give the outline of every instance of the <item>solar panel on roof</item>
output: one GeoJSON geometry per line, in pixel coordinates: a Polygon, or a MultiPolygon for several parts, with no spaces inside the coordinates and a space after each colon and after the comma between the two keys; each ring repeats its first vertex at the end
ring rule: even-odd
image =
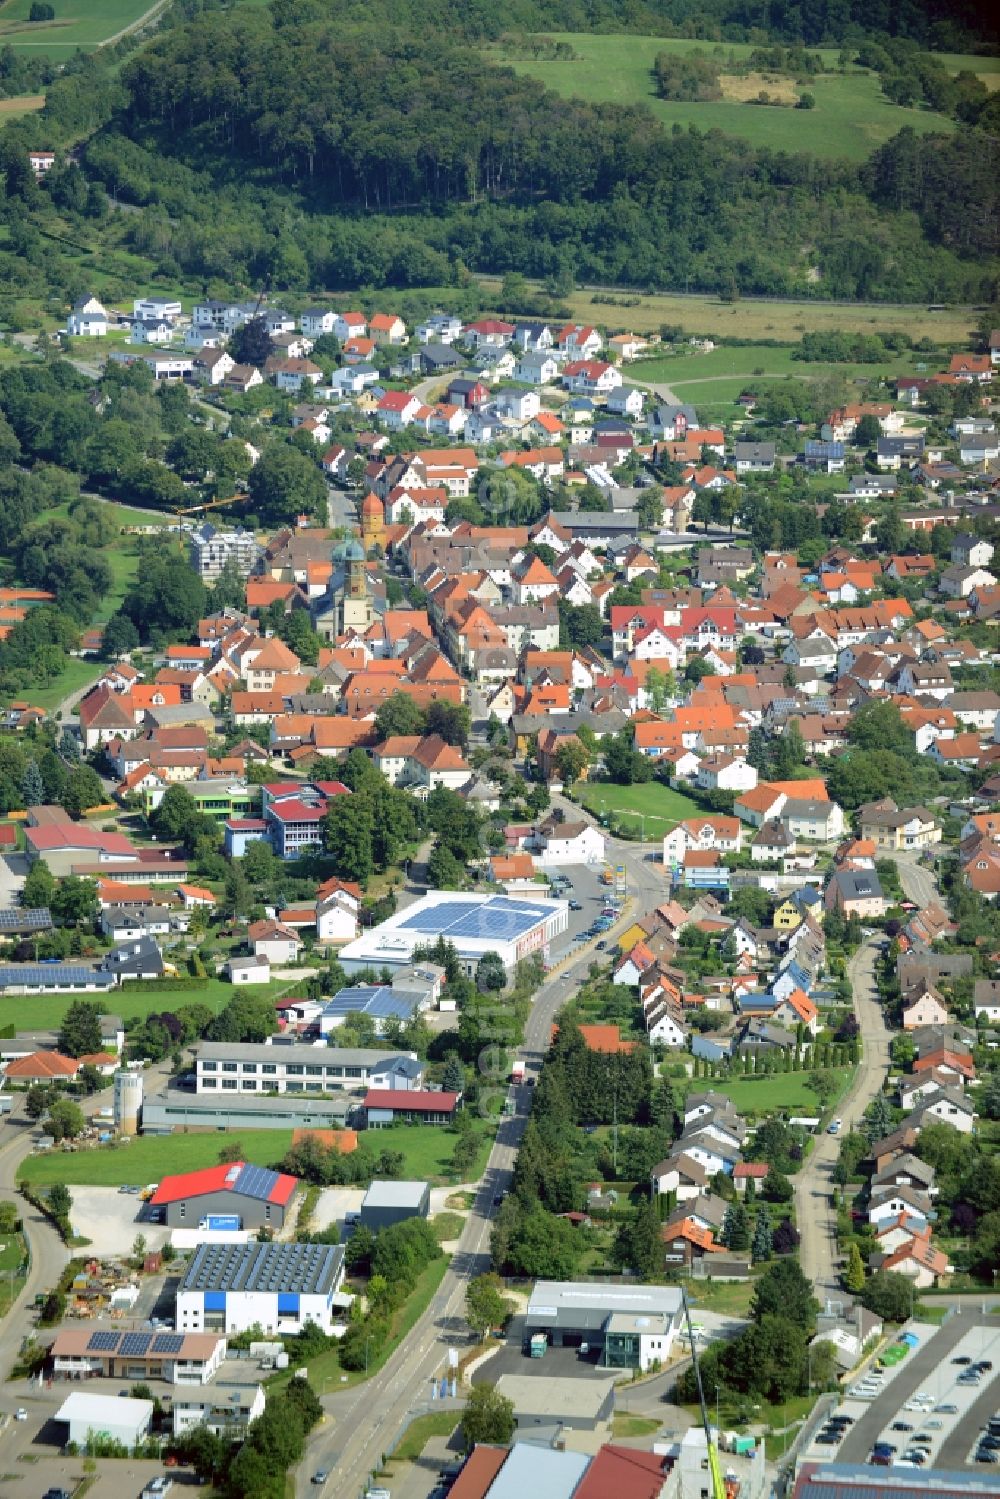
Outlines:
{"type": "Polygon", "coordinates": [[[278,1173],[267,1168],[255,1165],[247,1165],[240,1172],[234,1187],[242,1195],[261,1201],[268,1200],[278,1180],[278,1173]]]}
{"type": "Polygon", "coordinates": [[[154,1339],[151,1350],[152,1353],[161,1354],[175,1354],[180,1352],[184,1341],[184,1336],[176,1334],[158,1334],[154,1339]]]}
{"type": "Polygon", "coordinates": [[[0,932],[9,931],[46,930],[52,926],[52,917],[47,907],[39,908],[0,908],[0,932]]]}
{"type": "Polygon", "coordinates": [[[115,975],[76,965],[40,965],[14,965],[0,967],[0,988],[28,986],[33,987],[50,987],[56,985],[83,987],[95,984],[108,988],[115,983],[115,975]]]}
{"type": "Polygon", "coordinates": [[[127,1333],[123,1339],[119,1352],[123,1356],[145,1356],[152,1341],[152,1335],[148,1333],[127,1333]]]}
{"type": "Polygon", "coordinates": [[[116,1331],[97,1331],[92,1334],[87,1345],[87,1351],[102,1352],[113,1352],[117,1347],[121,1334],[116,1331]]]}

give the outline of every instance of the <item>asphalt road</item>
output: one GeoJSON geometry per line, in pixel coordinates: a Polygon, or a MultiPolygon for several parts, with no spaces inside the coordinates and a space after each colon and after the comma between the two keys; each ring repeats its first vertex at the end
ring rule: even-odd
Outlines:
{"type": "MultiPolygon", "coordinates": [[[[18,1195],[16,1189],[17,1170],[31,1149],[32,1124],[27,1119],[21,1107],[17,1119],[8,1116],[0,1128],[0,1200],[15,1202],[21,1217],[30,1256],[29,1272],[24,1287],[8,1313],[0,1322],[0,1373],[7,1378],[28,1329],[26,1311],[36,1295],[53,1288],[69,1258],[69,1253],[54,1228],[42,1214],[18,1195]]],[[[0,1398],[0,1407],[12,1410],[21,1402],[5,1393],[0,1398]]]]}
{"type": "Polygon", "coordinates": [[[902,853],[894,855],[905,897],[921,908],[940,898],[935,882],[932,868],[919,864],[917,854],[902,853]]]}
{"type": "MultiPolygon", "coordinates": [[[[834,1185],[831,1177],[839,1151],[839,1137],[824,1134],[815,1139],[813,1151],[795,1181],[796,1221],[801,1235],[800,1262],[804,1273],[812,1282],[820,1299],[840,1291],[837,1269],[836,1216],[832,1201],[834,1185]]],[[[848,969],[862,1041],[862,1056],[853,1085],[841,1103],[839,1111],[845,1133],[859,1122],[868,1104],[881,1090],[888,1071],[890,1037],[879,1000],[874,969],[879,949],[869,940],[855,952],[848,969]]]]}
{"type": "MultiPolygon", "coordinates": [[[[517,1113],[502,1120],[476,1198],[457,1248],[431,1306],[374,1378],[324,1402],[332,1421],[317,1429],[296,1475],[296,1493],[301,1496],[312,1493],[311,1474],[321,1468],[330,1474],[323,1492],[345,1499],[362,1493],[370,1473],[382,1452],[389,1450],[415,1411],[426,1402],[431,1378],[444,1372],[449,1348],[467,1337],[463,1302],[468,1281],[490,1268],[489,1243],[495,1196],[510,1185],[516,1155],[531,1106],[532,1090],[527,1084],[514,1090],[517,1113]]],[[[524,1044],[519,1054],[527,1061],[529,1076],[536,1074],[549,1044],[550,1028],[557,1013],[585,979],[595,955],[593,944],[575,946],[559,972],[553,973],[538,992],[526,1025],[524,1044]]],[[[651,862],[648,848],[608,840],[608,853],[614,862],[626,864],[631,898],[617,930],[666,894],[662,867],[651,862]]],[[[566,811],[578,819],[580,810],[566,803],[566,811]]]]}

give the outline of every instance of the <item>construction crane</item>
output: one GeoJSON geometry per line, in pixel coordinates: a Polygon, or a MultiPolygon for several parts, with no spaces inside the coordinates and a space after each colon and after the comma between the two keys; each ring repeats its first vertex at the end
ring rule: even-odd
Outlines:
{"type": "Polygon", "coordinates": [[[681,1293],[693,1368],[695,1373],[702,1423],[706,1438],[708,1462],[712,1488],[712,1499],[728,1499],[728,1490],[721,1470],[717,1443],[719,1436],[718,1430],[713,1440],[704,1393],[689,1305],[685,1289],[681,1287],[681,1293]]]}
{"type": "Polygon", "coordinates": [[[172,513],[178,517],[178,539],[180,544],[182,535],[184,518],[217,508],[230,506],[246,496],[229,496],[205,502],[186,508],[178,507],[172,507],[172,513]]]}

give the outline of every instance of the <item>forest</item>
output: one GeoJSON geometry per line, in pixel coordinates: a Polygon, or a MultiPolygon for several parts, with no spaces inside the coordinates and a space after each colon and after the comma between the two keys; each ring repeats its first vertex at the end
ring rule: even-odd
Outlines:
{"type": "MultiPolygon", "coordinates": [[[[117,48],[113,65],[82,57],[51,83],[42,115],[7,123],[0,140],[0,217],[8,228],[0,250],[0,277],[14,298],[64,301],[88,288],[78,250],[135,252],[170,285],[184,278],[218,289],[269,284],[274,291],[463,285],[471,273],[516,271],[540,279],[554,296],[581,282],[756,296],[799,295],[863,300],[991,302],[996,294],[997,192],[993,112],[963,93],[948,106],[972,112],[953,136],[918,136],[905,128],[860,166],[761,148],[714,132],[662,127],[647,109],[563,99],[468,46],[486,13],[464,7],[459,27],[433,7],[411,17],[409,0],[348,1],[333,13],[328,0],[276,0],[262,9],[178,0],[150,42],[117,48]],[[25,155],[41,131],[50,145],[74,145],[74,158],[36,185],[25,155]]],[[[872,60],[927,94],[937,75],[914,72],[915,48],[949,35],[952,44],[988,45],[983,32],[972,33],[975,7],[952,6],[945,17],[913,4],[873,21],[886,27],[872,60]]],[[[757,34],[763,15],[723,0],[704,22],[789,46],[852,34],[857,6],[768,7],[770,31],[757,34]]],[[[530,2],[504,24],[573,24],[572,9],[530,2]]],[[[634,11],[605,0],[580,25],[635,26],[634,11]]],[[[687,24],[684,5],[654,6],[662,26],[687,24]]]]}
{"type": "Polygon", "coordinates": [[[565,100],[427,29],[409,37],[317,23],[284,25],[278,0],[271,9],[208,13],[166,31],[124,63],[117,86],[81,75],[56,82],[45,113],[55,121],[103,114],[106,121],[82,150],[83,167],[118,202],[150,209],[127,225],[130,244],[176,273],[285,287],[451,284],[466,271],[518,271],[560,284],[585,280],[763,295],[793,292],[867,299],[985,300],[992,295],[997,190],[988,139],[973,128],[947,139],[899,134],[863,169],[759,149],[711,132],[664,130],[646,110],[565,100]],[[954,215],[955,198],[977,205],[977,213],[954,215]]]}

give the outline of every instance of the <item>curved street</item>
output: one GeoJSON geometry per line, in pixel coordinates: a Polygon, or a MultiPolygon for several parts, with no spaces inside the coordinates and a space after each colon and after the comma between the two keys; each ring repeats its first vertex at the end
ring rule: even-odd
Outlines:
{"type": "MultiPolygon", "coordinates": [[[[24,1235],[30,1256],[28,1276],[20,1294],[0,1323],[0,1370],[7,1379],[28,1329],[26,1311],[38,1294],[48,1291],[55,1285],[69,1259],[69,1251],[48,1219],[16,1192],[17,1169],[31,1150],[32,1123],[22,1110],[17,1118],[7,1117],[0,1130],[0,1200],[14,1202],[22,1219],[24,1235]]],[[[12,1410],[20,1401],[5,1395],[2,1400],[3,1408],[12,1410]]]]}
{"type": "MultiPolygon", "coordinates": [[[[842,1293],[837,1268],[838,1259],[832,1173],[839,1153],[840,1137],[824,1134],[816,1138],[811,1156],[795,1180],[796,1221],[801,1235],[800,1262],[804,1273],[814,1284],[819,1299],[842,1293]]],[[[838,1107],[845,1134],[859,1123],[867,1106],[881,1090],[888,1072],[891,1033],[886,1025],[875,977],[875,966],[880,950],[871,938],[856,951],[847,968],[862,1041],[862,1055],[853,1084],[838,1107]]],[[[916,855],[903,853],[895,858],[905,896],[919,907],[940,898],[932,870],[919,863],[916,855]]]]}

